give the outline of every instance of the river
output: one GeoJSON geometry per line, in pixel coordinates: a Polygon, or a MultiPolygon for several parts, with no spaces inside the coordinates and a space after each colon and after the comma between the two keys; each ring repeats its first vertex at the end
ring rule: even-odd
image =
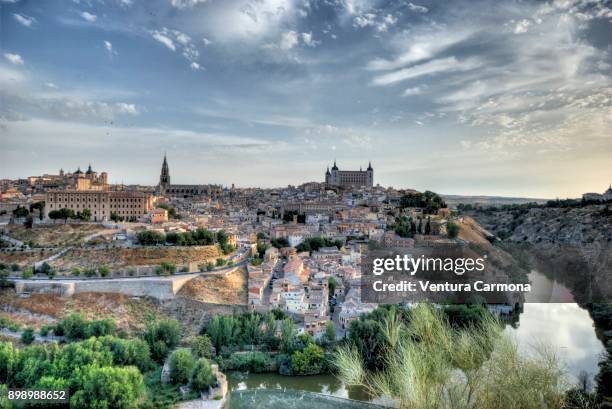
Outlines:
{"type": "MultiPolygon", "coordinates": [[[[583,371],[587,372],[592,380],[598,370],[597,362],[604,351],[603,343],[596,337],[593,321],[587,312],[572,301],[571,292],[563,285],[534,270],[530,275],[530,279],[533,284],[533,296],[527,296],[526,303],[517,323],[507,326],[505,331],[516,339],[525,351],[540,343],[544,343],[555,349],[571,377],[575,379],[583,371]],[[530,299],[542,300],[546,294],[553,294],[555,300],[563,299],[569,301],[565,303],[529,303],[530,299]]],[[[229,373],[230,390],[235,391],[253,389],[301,390],[357,400],[368,400],[367,394],[361,389],[347,387],[332,375],[289,377],[276,374],[253,374],[229,373]]]]}

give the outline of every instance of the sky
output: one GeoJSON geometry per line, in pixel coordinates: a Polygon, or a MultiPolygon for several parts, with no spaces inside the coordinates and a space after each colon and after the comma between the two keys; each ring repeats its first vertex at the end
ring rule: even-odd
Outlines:
{"type": "Polygon", "coordinates": [[[612,180],[612,1],[594,0],[523,1],[243,0],[78,0],[52,1],[0,0],[0,178],[16,178],[93,166],[94,170],[108,172],[111,183],[157,184],[163,156],[166,151],[172,182],[272,187],[323,180],[325,168],[336,160],[340,169],[355,170],[372,163],[376,183],[397,188],[429,189],[441,193],[545,198],[576,197],[585,192],[603,192],[612,180]]]}

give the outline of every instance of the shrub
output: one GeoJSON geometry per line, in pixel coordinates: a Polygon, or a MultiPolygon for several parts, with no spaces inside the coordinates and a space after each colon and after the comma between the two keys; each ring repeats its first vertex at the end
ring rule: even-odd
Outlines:
{"type": "Polygon", "coordinates": [[[151,351],[151,355],[154,360],[158,362],[162,362],[166,356],[169,350],[173,349],[178,344],[180,337],[180,326],[176,320],[163,320],[150,324],[144,334],[144,339],[149,345],[151,351]]]}
{"type": "Polygon", "coordinates": [[[268,354],[257,351],[251,352],[236,352],[232,354],[226,364],[227,369],[241,371],[248,371],[258,373],[270,371],[272,364],[272,360],[268,354]]]}
{"type": "Polygon", "coordinates": [[[301,351],[297,351],[292,354],[292,368],[294,373],[302,375],[312,375],[321,373],[325,364],[324,359],[324,353],[323,349],[314,343],[310,343],[301,351]]]}
{"type": "Polygon", "coordinates": [[[35,339],[34,334],[34,330],[31,328],[27,328],[22,332],[21,337],[21,342],[26,345],[27,345],[31,344],[34,340],[35,339]]]}
{"type": "Polygon", "coordinates": [[[194,361],[193,357],[190,352],[186,349],[179,349],[172,354],[170,358],[169,364],[170,370],[170,378],[174,384],[184,384],[188,382],[191,374],[194,367],[194,361]]]}
{"type": "Polygon", "coordinates": [[[460,226],[454,222],[448,222],[447,225],[447,234],[449,238],[456,238],[458,235],[460,230],[460,226]]]}
{"type": "Polygon", "coordinates": [[[210,337],[206,335],[198,336],[194,339],[192,345],[192,350],[195,356],[202,358],[213,358],[213,346],[210,337]]]}
{"type": "Polygon", "coordinates": [[[72,271],[72,275],[75,276],[80,276],[81,272],[81,269],[77,267],[75,267],[72,271]]]}
{"type": "Polygon", "coordinates": [[[191,372],[190,379],[190,385],[193,390],[198,391],[203,391],[216,384],[217,380],[213,372],[210,364],[208,360],[204,358],[199,358],[195,363],[191,372]]]}
{"type": "Polygon", "coordinates": [[[108,277],[110,274],[110,270],[108,266],[104,265],[98,268],[98,272],[101,277],[108,277]]]}
{"type": "Polygon", "coordinates": [[[31,267],[26,267],[22,272],[22,278],[25,279],[29,279],[33,276],[33,272],[31,267]]]}

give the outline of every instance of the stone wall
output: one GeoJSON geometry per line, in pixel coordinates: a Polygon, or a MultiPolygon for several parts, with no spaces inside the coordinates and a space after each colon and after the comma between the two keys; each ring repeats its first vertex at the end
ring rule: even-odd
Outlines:
{"type": "Polygon", "coordinates": [[[134,296],[150,296],[161,300],[172,299],[184,284],[199,275],[197,274],[189,274],[180,276],[166,277],[128,278],[114,279],[76,280],[64,280],[60,281],[44,280],[16,280],[15,287],[17,293],[51,293],[63,296],[70,296],[76,293],[91,292],[114,293],[119,293],[134,296]]]}

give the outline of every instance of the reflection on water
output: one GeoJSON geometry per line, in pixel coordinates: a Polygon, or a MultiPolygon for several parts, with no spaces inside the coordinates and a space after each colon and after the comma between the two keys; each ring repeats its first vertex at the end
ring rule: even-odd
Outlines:
{"type": "MultiPolygon", "coordinates": [[[[508,326],[506,331],[516,337],[522,347],[528,350],[533,346],[542,343],[549,345],[556,350],[570,374],[575,377],[582,371],[586,371],[592,377],[596,375],[598,371],[597,363],[604,350],[603,344],[596,336],[593,321],[587,311],[581,308],[575,303],[528,303],[524,304],[524,311],[520,315],[519,321],[515,328],[508,326]]],[[[543,300],[543,294],[550,294],[553,300],[573,300],[571,293],[566,287],[534,270],[530,275],[535,294],[526,297],[527,301],[531,299],[543,300]]]]}
{"type": "Polygon", "coordinates": [[[229,372],[229,378],[230,390],[259,389],[302,390],[330,395],[346,399],[346,398],[358,400],[369,400],[367,394],[361,388],[348,388],[334,376],[329,374],[310,376],[285,376],[274,373],[256,374],[252,373],[250,374],[235,372],[229,372]]]}

